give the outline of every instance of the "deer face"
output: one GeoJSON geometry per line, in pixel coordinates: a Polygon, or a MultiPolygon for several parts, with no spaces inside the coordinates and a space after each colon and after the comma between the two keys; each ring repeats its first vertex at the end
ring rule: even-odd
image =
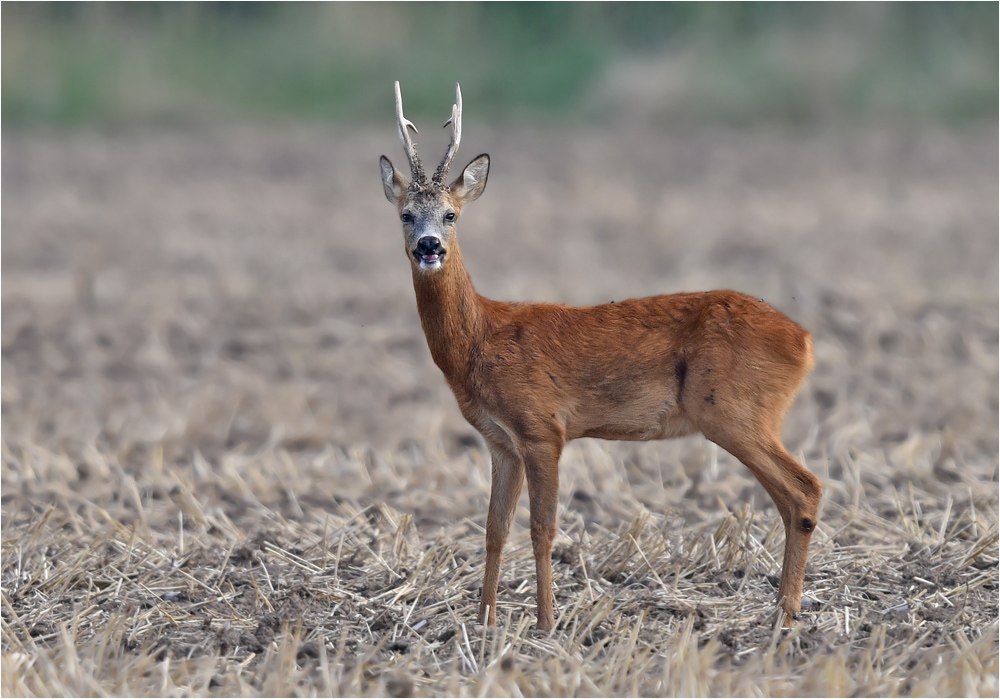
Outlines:
{"type": "Polygon", "coordinates": [[[402,225],[406,250],[414,268],[428,273],[441,269],[447,259],[449,250],[456,245],[456,235],[455,224],[465,204],[478,198],[484,190],[489,170],[489,155],[483,154],[474,159],[449,187],[433,183],[421,185],[409,182],[384,155],[380,161],[384,191],[387,201],[396,205],[402,225]]]}

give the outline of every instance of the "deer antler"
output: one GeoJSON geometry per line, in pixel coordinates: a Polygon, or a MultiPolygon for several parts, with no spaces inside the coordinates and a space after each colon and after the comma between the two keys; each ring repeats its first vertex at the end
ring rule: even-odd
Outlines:
{"type": "Polygon", "coordinates": [[[444,123],[445,128],[450,124],[452,127],[451,141],[444,158],[438,167],[433,178],[433,182],[437,184],[443,184],[459,147],[461,138],[462,100],[460,85],[456,82],[456,103],[453,105],[451,117],[444,123]]]}
{"type": "Polygon", "coordinates": [[[395,81],[395,88],[396,110],[398,132],[408,159],[414,183],[421,184],[426,180],[421,163],[414,144],[408,130],[412,129],[414,133],[418,133],[417,129],[413,123],[404,117],[399,81],[395,81]]]}

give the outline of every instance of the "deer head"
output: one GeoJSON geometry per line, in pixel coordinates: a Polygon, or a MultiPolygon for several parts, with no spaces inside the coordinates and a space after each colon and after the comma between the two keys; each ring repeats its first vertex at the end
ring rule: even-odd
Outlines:
{"type": "Polygon", "coordinates": [[[445,184],[451,166],[460,144],[461,134],[462,100],[460,86],[456,83],[456,101],[452,108],[452,114],[444,126],[452,125],[451,140],[444,158],[429,181],[426,176],[410,132],[417,133],[416,127],[404,116],[398,80],[395,84],[396,111],[398,132],[409,162],[411,179],[407,178],[395,168],[386,156],[381,156],[380,163],[384,192],[388,201],[396,205],[402,224],[407,254],[414,269],[423,272],[435,272],[447,264],[449,251],[457,245],[455,225],[465,204],[478,198],[484,190],[489,170],[489,157],[486,153],[476,157],[450,185],[445,184]]]}

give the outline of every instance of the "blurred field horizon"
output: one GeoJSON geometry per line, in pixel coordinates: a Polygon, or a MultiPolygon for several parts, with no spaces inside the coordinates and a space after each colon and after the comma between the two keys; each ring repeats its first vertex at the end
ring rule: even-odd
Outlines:
{"type": "Polygon", "coordinates": [[[416,118],[435,116],[455,80],[463,83],[467,99],[492,120],[527,120],[596,125],[622,120],[660,126],[840,123],[908,124],[934,122],[957,125],[996,118],[998,99],[998,11],[995,3],[429,3],[3,3],[2,113],[4,129],[33,127],[187,125],[217,121],[278,119],[384,124],[386,86],[399,79],[407,89],[407,110],[416,118]]]}
{"type": "Polygon", "coordinates": [[[2,3],[2,354],[0,695],[12,696],[998,696],[998,542],[1000,443],[1000,133],[998,129],[997,3],[776,4],[2,3]],[[492,155],[488,189],[460,215],[462,256],[478,291],[489,298],[591,304],[672,292],[732,288],[762,298],[813,333],[816,365],[783,426],[783,442],[823,483],[824,495],[807,566],[801,618],[791,631],[775,625],[774,604],[783,546],[782,521],[767,494],[740,462],[702,437],[641,443],[575,440],[560,460],[558,535],[553,557],[556,629],[535,631],[534,569],[526,494],[521,497],[504,559],[495,628],[475,623],[483,575],[491,458],[428,355],[396,212],[383,197],[377,157],[405,165],[394,122],[392,81],[399,80],[425,163],[443,156],[455,81],[462,82],[465,113],[458,168],[483,151],[492,155]]]}

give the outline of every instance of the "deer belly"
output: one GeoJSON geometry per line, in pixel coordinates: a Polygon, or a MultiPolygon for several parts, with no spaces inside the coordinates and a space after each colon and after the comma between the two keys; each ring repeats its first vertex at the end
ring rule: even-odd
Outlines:
{"type": "Polygon", "coordinates": [[[639,399],[629,404],[613,409],[596,410],[585,422],[586,426],[579,436],[625,441],[649,441],[683,436],[697,431],[684,412],[671,400],[661,400],[651,401],[645,396],[646,400],[639,399]]]}

